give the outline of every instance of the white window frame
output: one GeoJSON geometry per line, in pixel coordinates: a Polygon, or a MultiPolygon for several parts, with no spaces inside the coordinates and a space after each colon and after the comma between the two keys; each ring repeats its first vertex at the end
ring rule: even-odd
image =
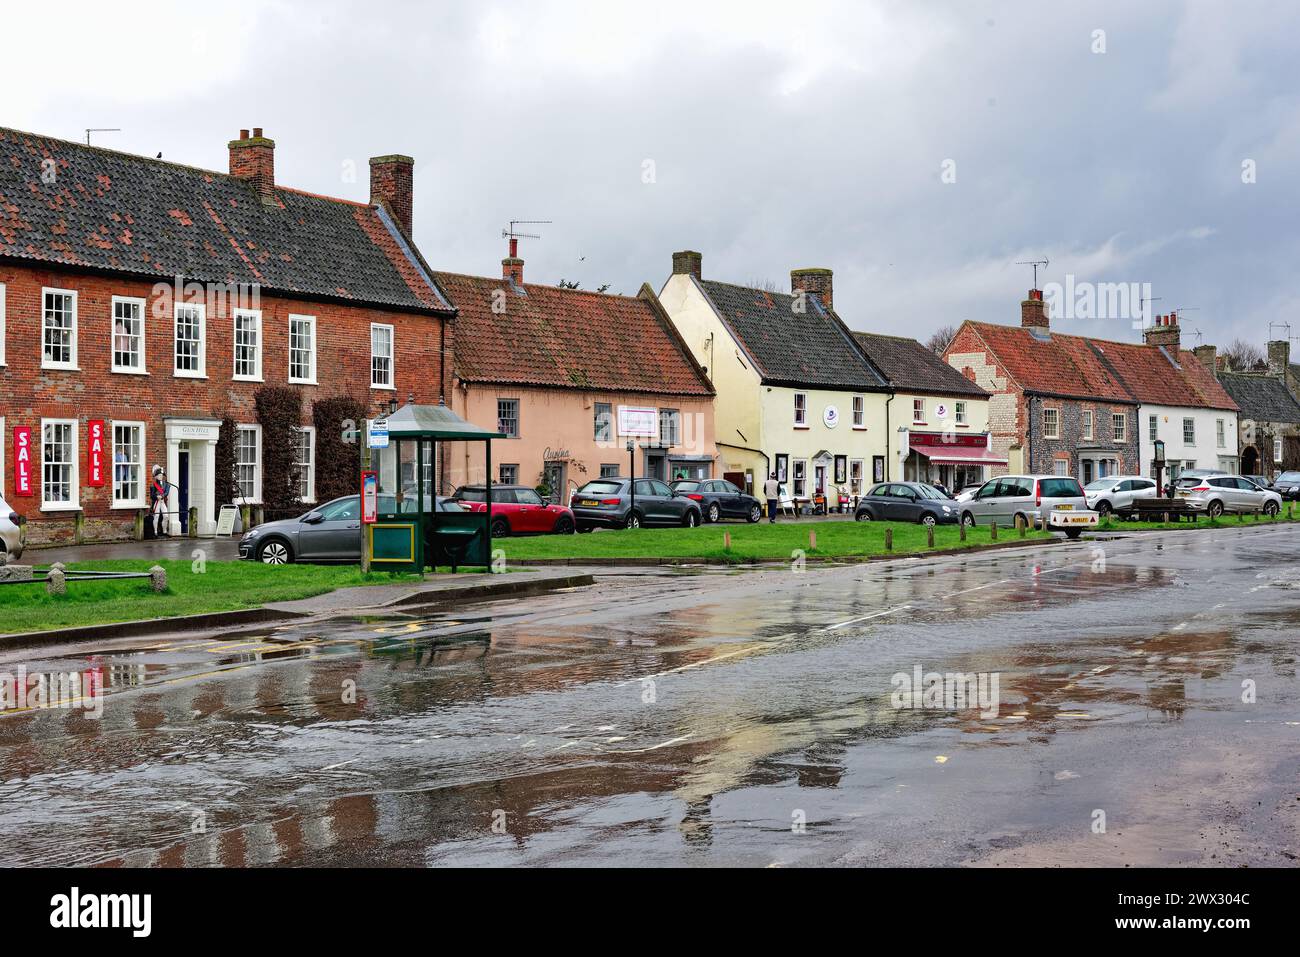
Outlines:
{"type": "Polygon", "coordinates": [[[1049,407],[1042,408],[1042,427],[1044,439],[1059,440],[1060,436],[1060,412],[1059,408],[1049,407]],[[1049,419],[1049,412],[1050,414],[1051,428],[1048,427],[1049,419]]]}
{"type": "Polygon", "coordinates": [[[803,458],[793,458],[790,462],[790,482],[791,494],[793,498],[808,498],[807,492],[808,472],[808,460],[803,458]],[[796,466],[802,466],[802,478],[797,477],[796,466]],[[803,484],[801,488],[797,483],[803,484]]]}
{"type": "Polygon", "coordinates": [[[262,331],[262,312],[257,310],[238,308],[232,310],[232,377],[234,381],[263,382],[263,359],[264,347],[262,331]],[[255,352],[252,373],[239,373],[239,351],[238,332],[240,319],[250,319],[254,320],[255,352]]]}
{"type": "Polygon", "coordinates": [[[1226,420],[1219,417],[1216,421],[1216,448],[1226,448],[1226,420]]]}
{"type": "Polygon", "coordinates": [[[851,400],[852,416],[852,427],[855,429],[861,429],[865,428],[865,395],[853,395],[851,400]]]}
{"type": "Polygon", "coordinates": [[[1148,422],[1149,426],[1149,441],[1155,442],[1158,438],[1159,430],[1159,416],[1154,414],[1149,416],[1148,422]]]}
{"type": "Polygon", "coordinates": [[[926,402],[924,398],[913,398],[912,424],[927,424],[926,413],[926,402]]]}
{"type": "Polygon", "coordinates": [[[108,423],[109,439],[109,466],[110,470],[109,493],[111,509],[137,509],[147,507],[147,495],[151,477],[148,473],[146,423],[142,421],[130,420],[113,420],[108,423]],[[116,443],[116,430],[119,426],[128,428],[134,427],[139,429],[138,460],[139,475],[138,484],[138,498],[119,500],[116,495],[117,478],[116,443]]]}
{"type": "Polygon", "coordinates": [[[511,438],[518,439],[521,434],[521,425],[522,403],[520,398],[508,396],[504,397],[497,396],[497,431],[511,438]],[[514,432],[508,432],[501,427],[502,418],[501,413],[501,404],[504,402],[514,403],[514,432]]]}
{"type": "MultiPolygon", "coordinates": [[[[6,313],[5,284],[0,283],[0,367],[6,366],[5,351],[6,329],[6,313]]],[[[2,446],[0,446],[0,451],[2,451],[2,446]]]]}
{"type": "Polygon", "coordinates": [[[793,425],[796,427],[807,427],[808,397],[807,392],[793,392],[793,425]],[[802,406],[799,404],[802,399],[802,406]]]}
{"type": "Polygon", "coordinates": [[[173,312],[172,356],[173,362],[173,376],[179,378],[206,378],[206,305],[199,303],[176,303],[173,312]],[[181,309],[195,309],[198,313],[198,370],[183,370],[179,368],[177,350],[181,309]]]}
{"type": "Polygon", "coordinates": [[[110,371],[115,374],[148,375],[147,369],[146,346],[147,341],[146,328],[146,301],[142,298],[112,296],[110,307],[110,371]],[[138,311],[137,317],[139,324],[138,349],[139,367],[121,366],[117,363],[116,332],[117,308],[119,304],[133,305],[138,311]]]}
{"type": "Polygon", "coordinates": [[[954,402],[954,420],[956,425],[961,426],[968,425],[968,405],[966,401],[962,400],[958,400],[954,402]]]}
{"type": "Polygon", "coordinates": [[[860,458],[849,459],[849,467],[848,476],[850,489],[850,493],[855,496],[861,496],[863,491],[863,485],[865,474],[865,460],[860,458]],[[855,466],[856,468],[856,478],[855,475],[855,466]]]}
{"type": "Polygon", "coordinates": [[[48,512],[76,511],[80,510],[80,452],[79,448],[80,426],[80,419],[52,418],[42,418],[40,426],[40,469],[39,478],[41,485],[41,511],[48,512]],[[46,427],[54,425],[71,425],[71,447],[70,498],[69,502],[51,502],[46,497],[47,484],[45,479],[46,449],[44,438],[46,427]]]}
{"type": "Polygon", "coordinates": [[[317,319],[315,315],[290,314],[288,318],[289,341],[288,345],[289,353],[288,380],[290,384],[301,384],[314,385],[318,384],[317,369],[318,342],[317,337],[317,319]],[[310,326],[311,346],[309,353],[309,376],[305,378],[294,377],[293,373],[294,365],[294,326],[295,322],[305,322],[310,326]]]}
{"type": "Polygon", "coordinates": [[[1196,446],[1196,434],[1195,421],[1194,417],[1184,417],[1182,422],[1183,426],[1183,444],[1186,446],[1196,446]],[[1190,425],[1191,431],[1191,440],[1188,439],[1188,431],[1190,425]]]}
{"type": "Polygon", "coordinates": [[[78,291],[53,287],[42,287],[40,310],[40,343],[41,369],[48,369],[80,371],[78,366],[79,312],[78,291]],[[46,311],[46,297],[51,294],[69,296],[71,301],[71,327],[69,361],[60,362],[47,359],[45,351],[46,311]]]}
{"type": "Polygon", "coordinates": [[[1118,443],[1127,441],[1127,416],[1123,413],[1112,413],[1112,426],[1114,441],[1118,443]]]}
{"type": "Polygon", "coordinates": [[[1273,462],[1278,465],[1282,464],[1284,459],[1284,445],[1282,436],[1279,434],[1273,436],[1273,462]]]}
{"type": "Polygon", "coordinates": [[[261,504],[263,496],[263,454],[262,427],[257,424],[236,424],[235,451],[236,486],[241,494],[237,496],[237,501],[233,504],[261,504]],[[239,436],[242,431],[252,431],[255,435],[255,460],[253,464],[253,497],[246,497],[242,495],[242,488],[238,481],[239,469],[241,465],[239,458],[240,445],[239,436]]]}
{"type": "MultiPolygon", "coordinates": [[[[294,431],[300,436],[306,434],[309,438],[309,462],[305,475],[300,473],[300,494],[305,483],[307,494],[299,499],[304,503],[311,504],[316,502],[315,469],[317,459],[316,436],[316,430],[314,426],[298,426],[294,431]]],[[[300,448],[295,445],[295,465],[301,469],[302,463],[299,459],[300,448]]]]}
{"type": "Polygon", "coordinates": [[[370,323],[371,388],[392,391],[396,391],[395,356],[395,330],[393,324],[370,323]],[[375,353],[375,334],[376,329],[384,329],[388,331],[389,347],[388,356],[388,384],[376,384],[374,362],[376,358],[386,358],[375,353]]]}
{"type": "Polygon", "coordinates": [[[1093,410],[1082,410],[1081,414],[1083,424],[1081,429],[1082,439],[1091,441],[1094,440],[1094,414],[1093,410]]]}

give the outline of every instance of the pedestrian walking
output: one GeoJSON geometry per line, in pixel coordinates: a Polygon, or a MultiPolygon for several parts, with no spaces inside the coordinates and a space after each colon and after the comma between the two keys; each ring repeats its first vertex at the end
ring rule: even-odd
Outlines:
{"type": "Polygon", "coordinates": [[[767,510],[770,523],[775,523],[779,504],[780,486],[775,472],[772,472],[764,485],[764,495],[767,505],[767,510]]]}
{"type": "Polygon", "coordinates": [[[164,530],[168,512],[167,495],[168,484],[163,468],[159,465],[154,465],[152,472],[152,480],[149,490],[150,507],[155,527],[155,537],[168,537],[168,533],[164,530]]]}

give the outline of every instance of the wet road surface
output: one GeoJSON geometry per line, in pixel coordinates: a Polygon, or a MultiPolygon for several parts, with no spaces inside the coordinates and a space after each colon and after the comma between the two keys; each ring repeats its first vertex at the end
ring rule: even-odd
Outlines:
{"type": "Polygon", "coordinates": [[[1175,532],[964,556],[791,571],[692,569],[601,576],[596,587],[468,606],[455,615],[420,612],[178,640],[156,639],[0,653],[0,672],[102,674],[102,717],[88,700],[0,716],[0,863],[133,865],[538,865],[1129,864],[1294,865],[1300,850],[1300,689],[1295,668],[1300,619],[1300,529],[1256,527],[1195,533],[1175,532]],[[986,700],[963,703],[897,693],[917,674],[972,674],[986,700]]]}

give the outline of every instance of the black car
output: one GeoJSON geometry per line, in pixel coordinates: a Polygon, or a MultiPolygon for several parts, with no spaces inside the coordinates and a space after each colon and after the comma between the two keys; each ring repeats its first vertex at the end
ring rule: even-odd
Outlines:
{"type": "Polygon", "coordinates": [[[1300,471],[1284,471],[1277,476],[1272,484],[1272,490],[1277,492],[1284,500],[1293,501],[1300,499],[1300,471]]]}
{"type": "Polygon", "coordinates": [[[683,495],[678,495],[665,483],[657,479],[637,478],[634,483],[627,478],[609,477],[587,482],[573,494],[570,503],[578,532],[588,532],[595,528],[636,528],[652,525],[697,527],[701,522],[702,513],[698,503],[683,495]]]}
{"type": "Polygon", "coordinates": [[[678,495],[684,495],[699,505],[705,521],[715,523],[724,518],[744,519],[752,523],[758,522],[762,516],[762,504],[757,498],[744,492],[729,481],[718,479],[680,480],[671,483],[671,487],[678,495]]]}
{"type": "Polygon", "coordinates": [[[960,507],[957,502],[944,496],[930,485],[914,482],[878,483],[860,500],[855,513],[855,521],[887,521],[912,522],[929,525],[942,524],[955,524],[959,521],[960,507]]]}

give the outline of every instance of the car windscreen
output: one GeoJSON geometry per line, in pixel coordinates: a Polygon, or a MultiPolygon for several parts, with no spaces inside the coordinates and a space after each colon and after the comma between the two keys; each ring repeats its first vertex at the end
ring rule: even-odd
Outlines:
{"type": "Polygon", "coordinates": [[[1081,497],[1085,494],[1076,479],[1070,478],[1048,478],[1039,480],[1039,496],[1047,498],[1081,497]]]}
{"type": "Polygon", "coordinates": [[[456,492],[455,497],[463,501],[478,502],[486,502],[486,492],[484,488],[462,488],[456,492]]]}
{"type": "Polygon", "coordinates": [[[614,481],[591,481],[582,486],[577,492],[578,495],[604,495],[619,494],[623,487],[623,483],[614,481]]]}
{"type": "Polygon", "coordinates": [[[932,486],[922,483],[915,486],[923,498],[930,499],[944,499],[948,498],[932,486]]]}
{"type": "Polygon", "coordinates": [[[1300,483],[1300,472],[1292,471],[1282,472],[1277,478],[1275,482],[1296,483],[1300,483]]]}

